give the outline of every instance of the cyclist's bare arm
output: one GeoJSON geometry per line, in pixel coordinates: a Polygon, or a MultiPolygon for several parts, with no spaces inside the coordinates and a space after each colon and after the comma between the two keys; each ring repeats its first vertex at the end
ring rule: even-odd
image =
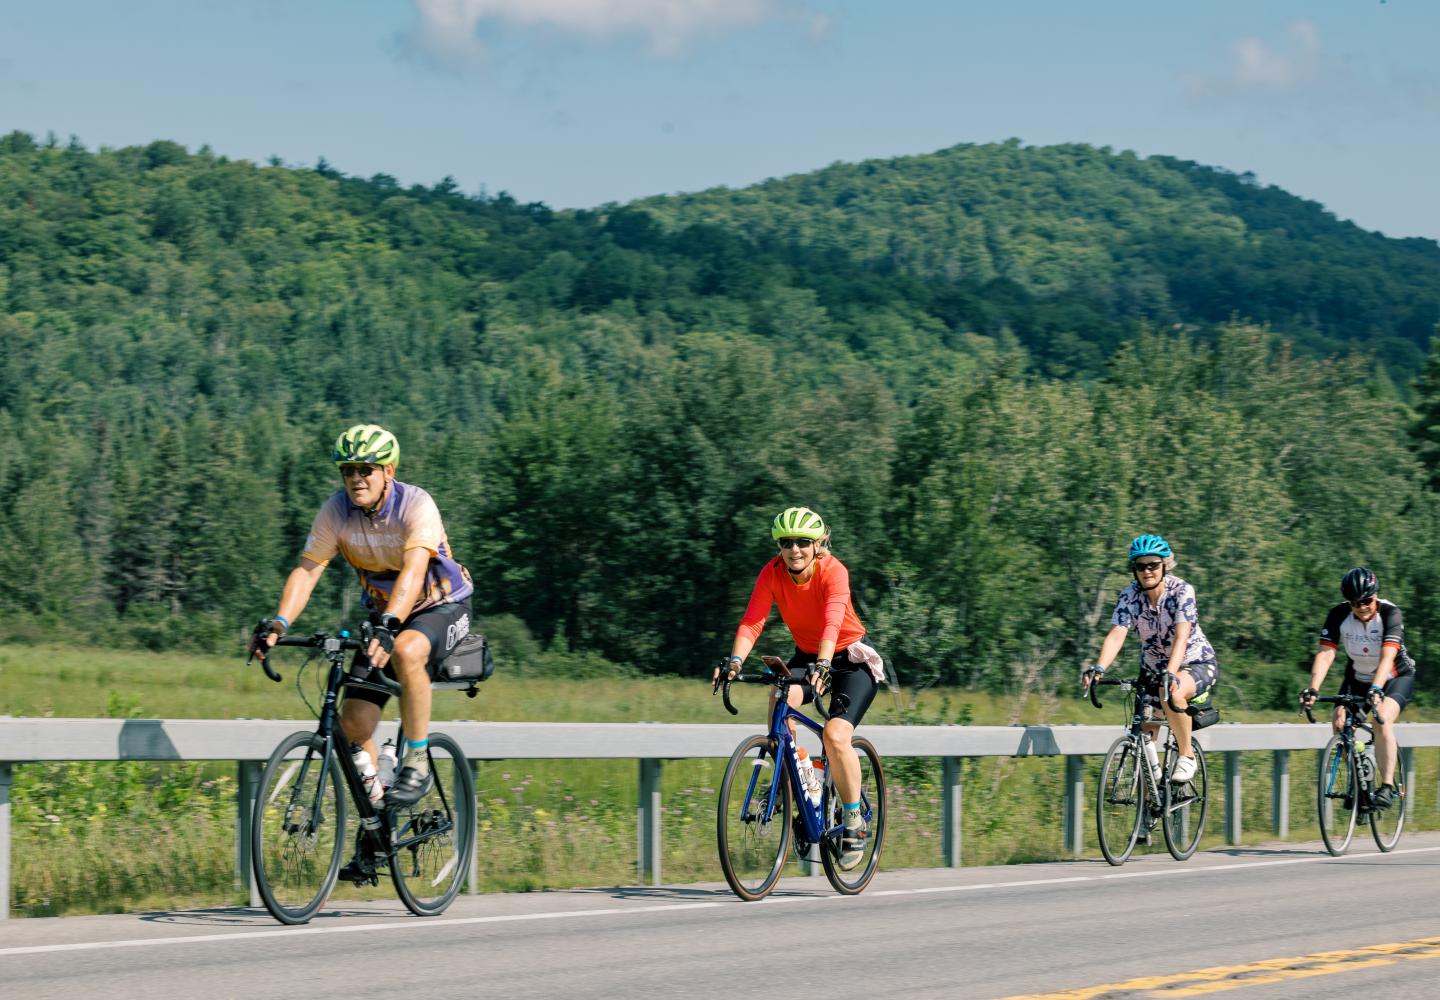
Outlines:
{"type": "Polygon", "coordinates": [[[1128,633],[1128,626],[1114,625],[1103,640],[1101,650],[1095,665],[1102,670],[1107,669],[1119,654],[1123,646],[1128,633]]]}
{"type": "Polygon", "coordinates": [[[1309,688],[1318,691],[1328,673],[1336,655],[1336,646],[1321,645],[1317,651],[1312,662],[1309,688]]]}
{"type": "MultiPolygon", "coordinates": [[[[288,623],[293,623],[304,610],[325,568],[323,564],[302,556],[299,564],[287,577],[276,614],[288,623]]],[[[252,647],[257,655],[264,659],[264,650],[273,647],[279,634],[272,631],[263,640],[263,648],[252,647]]],[[[257,636],[256,643],[261,641],[257,636]]]]}

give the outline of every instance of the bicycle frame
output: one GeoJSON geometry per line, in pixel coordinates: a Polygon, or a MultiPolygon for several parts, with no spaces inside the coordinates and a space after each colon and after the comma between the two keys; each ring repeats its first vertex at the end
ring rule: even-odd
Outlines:
{"type": "MultiPolygon", "coordinates": [[[[339,696],[342,690],[349,688],[370,690],[393,695],[400,695],[400,686],[375,670],[366,678],[351,676],[344,666],[345,650],[358,650],[367,644],[362,630],[362,639],[356,640],[343,631],[337,636],[326,637],[319,651],[328,664],[327,684],[318,716],[317,734],[323,742],[323,752],[319,758],[321,770],[320,781],[315,785],[317,800],[311,805],[312,815],[318,814],[332,760],[337,760],[356,813],[358,823],[369,848],[375,853],[392,859],[407,847],[436,835],[437,831],[428,829],[420,835],[397,839],[392,836],[389,810],[377,809],[364,788],[363,779],[350,754],[339,725],[339,696]]],[[[307,755],[301,762],[300,780],[296,782],[291,796],[298,796],[313,758],[307,755]]],[[[313,639],[280,637],[276,645],[310,645],[313,639]]],[[[436,785],[447,816],[453,816],[443,786],[436,785]]],[[[397,737],[397,743],[403,739],[403,725],[397,737]]],[[[298,804],[292,797],[291,809],[298,804]]],[[[266,673],[273,673],[266,664],[266,673]]]]}
{"type": "MultiPolygon", "coordinates": [[[[828,769],[819,805],[810,800],[800,776],[795,752],[796,744],[788,723],[797,722],[818,736],[823,734],[823,725],[788,704],[785,694],[790,686],[801,683],[798,678],[784,677],[772,672],[767,677],[779,693],[772,708],[768,735],[774,743],[776,759],[782,761],[800,820],[800,827],[794,831],[803,842],[804,852],[827,837],[838,838],[843,828],[842,823],[826,828],[824,818],[831,813],[831,796],[838,794],[828,769]]],[[[759,815],[759,821],[767,823],[774,819],[778,784],[772,782],[768,796],[759,815]]],[[[759,764],[758,760],[740,802],[742,811],[753,800],[759,777],[759,764]]],[[[861,809],[867,824],[873,819],[873,806],[862,788],[861,809]]],[[[725,695],[727,709],[736,714],[734,707],[730,703],[727,683],[725,695]]],[[[736,676],[735,680],[748,681],[755,678],[736,676]]]]}

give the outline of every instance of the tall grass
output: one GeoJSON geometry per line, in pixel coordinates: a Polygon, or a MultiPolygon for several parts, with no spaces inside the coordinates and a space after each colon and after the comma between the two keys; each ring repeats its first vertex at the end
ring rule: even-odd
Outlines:
{"type": "MultiPolygon", "coordinates": [[[[238,903],[244,899],[235,874],[235,764],[226,763],[99,763],[20,764],[13,789],[12,910],[22,915],[51,915],[238,903]]],[[[480,886],[485,891],[624,884],[635,882],[637,765],[629,761],[489,761],[479,768],[480,886]]],[[[12,645],[0,646],[0,703],[10,715],[200,718],[304,718],[306,709],[293,684],[298,660],[282,664],[286,685],[274,685],[234,659],[12,645]]],[[[436,697],[435,718],[493,720],[731,722],[700,679],[508,677],[501,673],[478,698],[436,697]]],[[[1063,765],[1060,758],[982,758],[963,761],[963,852],[965,864],[1000,864],[1066,857],[1062,836],[1063,765]]],[[[662,774],[663,871],[666,881],[718,880],[713,821],[724,760],[667,761],[662,774]]],[[[882,694],[866,720],[875,723],[1085,723],[1121,725],[1121,709],[1098,714],[1078,702],[1033,697],[1019,705],[973,692],[929,691],[919,698],[882,694]]],[[[931,758],[887,758],[890,822],[883,865],[891,868],[941,865],[939,760],[931,758]]],[[[1270,755],[1253,752],[1242,757],[1244,827],[1251,843],[1270,839],[1270,755]]],[[[1313,779],[1316,753],[1294,753],[1291,759],[1291,838],[1315,839],[1313,779]]],[[[1412,829],[1437,826],[1435,795],[1440,753],[1422,749],[1410,823],[1412,829]]],[[[1224,757],[1211,758],[1211,808],[1204,845],[1223,843],[1224,757]]],[[[763,695],[747,690],[741,714],[761,726],[763,695]]],[[[391,897],[390,887],[338,891],[338,901],[391,897]]],[[[1230,721],[1295,721],[1291,715],[1226,711],[1230,721]]],[[[1085,802],[1086,853],[1094,854],[1092,801],[1085,802]]],[[[1088,761],[1087,790],[1093,790],[1099,759],[1088,761]]],[[[313,704],[318,669],[303,675],[313,704]]]]}

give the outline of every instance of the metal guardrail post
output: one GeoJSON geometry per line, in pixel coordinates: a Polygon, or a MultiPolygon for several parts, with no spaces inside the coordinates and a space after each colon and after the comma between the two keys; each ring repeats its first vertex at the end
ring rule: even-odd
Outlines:
{"type": "Polygon", "coordinates": [[[1067,853],[1077,856],[1083,853],[1084,757],[1069,754],[1065,759],[1064,829],[1064,848],[1067,853]]]}
{"type": "Polygon", "coordinates": [[[1278,750],[1273,752],[1272,765],[1272,827],[1278,839],[1287,839],[1289,832],[1289,798],[1290,788],[1289,751],[1278,750]]]}
{"type": "Polygon", "coordinates": [[[960,867],[962,863],[962,851],[963,775],[960,758],[951,756],[942,757],[942,853],[944,864],[949,867],[960,867]]]}
{"type": "Polygon", "coordinates": [[[639,791],[637,807],[638,877],[643,884],[648,879],[651,885],[660,885],[662,876],[661,855],[661,760],[656,758],[642,758],[639,762],[639,791]]]}
{"type": "Polygon", "coordinates": [[[263,765],[260,761],[240,760],[237,764],[236,874],[236,887],[247,891],[248,906],[259,907],[263,905],[253,871],[251,851],[251,827],[263,765]]]}
{"type": "Polygon", "coordinates": [[[11,854],[10,831],[11,825],[10,790],[12,782],[13,768],[9,762],[0,762],[0,920],[8,919],[10,906],[10,864],[11,854]]]}
{"type": "Polygon", "coordinates": [[[1227,844],[1236,845],[1241,843],[1243,822],[1242,813],[1240,751],[1225,751],[1225,832],[1227,844]]]}

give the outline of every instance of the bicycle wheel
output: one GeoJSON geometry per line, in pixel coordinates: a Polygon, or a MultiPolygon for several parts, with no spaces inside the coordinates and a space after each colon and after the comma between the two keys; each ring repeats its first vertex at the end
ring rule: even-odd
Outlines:
{"type": "Polygon", "coordinates": [[[1395,794],[1391,805],[1383,810],[1370,809],[1368,819],[1375,842],[1380,851],[1389,852],[1398,844],[1403,830],[1408,801],[1401,767],[1397,766],[1395,778],[1395,794]]]}
{"type": "Polygon", "coordinates": [[[772,890],[783,869],[790,837],[791,789],[786,775],[775,759],[769,737],[756,735],[743,741],[733,753],[725,771],[717,806],[717,839],[720,863],[726,880],[737,896],[746,901],[760,900],[772,890]]]}
{"type": "Polygon", "coordinates": [[[1117,739],[1108,750],[1103,762],[1096,797],[1096,830],[1102,854],[1111,865],[1120,866],[1126,861],[1135,847],[1144,812],[1145,790],[1141,769],[1142,763],[1138,745],[1134,738],[1127,735],[1117,739]]]}
{"type": "Polygon", "coordinates": [[[269,912],[284,924],[301,924],[309,921],[327,899],[335,883],[345,843],[346,802],[338,759],[332,748],[327,755],[323,739],[315,733],[297,732],[286,738],[271,755],[262,773],[250,825],[252,864],[259,892],[269,912]]]}
{"type": "Polygon", "coordinates": [[[1317,801],[1320,832],[1327,851],[1334,856],[1342,856],[1348,848],[1355,830],[1357,819],[1358,768],[1353,749],[1338,733],[1330,739],[1321,755],[1318,776],[1317,801]]]}
{"type": "MultiPolygon", "coordinates": [[[[863,737],[857,737],[851,740],[860,764],[861,780],[861,809],[868,825],[868,834],[864,853],[859,863],[848,871],[839,868],[838,839],[832,842],[827,836],[820,852],[825,873],[832,886],[841,894],[854,895],[862,891],[874,876],[883,848],[886,819],[886,786],[880,757],[871,743],[863,737]]],[[[842,806],[832,786],[828,796],[827,825],[831,828],[843,825],[842,806]]]]}
{"type": "Polygon", "coordinates": [[[428,755],[434,780],[429,791],[413,805],[392,808],[389,812],[392,839],[391,874],[395,889],[405,906],[418,917],[441,914],[458,894],[470,870],[475,836],[475,792],[470,764],[454,740],[444,734],[432,733],[429,737],[428,755]]]}
{"type": "Polygon", "coordinates": [[[1169,780],[1178,759],[1178,753],[1172,738],[1166,749],[1167,762],[1163,772],[1161,795],[1162,815],[1162,830],[1167,849],[1176,860],[1186,860],[1193,855],[1203,834],[1208,807],[1208,770],[1203,750],[1197,742],[1191,742],[1196,764],[1196,772],[1189,781],[1178,784],[1169,780]]]}

